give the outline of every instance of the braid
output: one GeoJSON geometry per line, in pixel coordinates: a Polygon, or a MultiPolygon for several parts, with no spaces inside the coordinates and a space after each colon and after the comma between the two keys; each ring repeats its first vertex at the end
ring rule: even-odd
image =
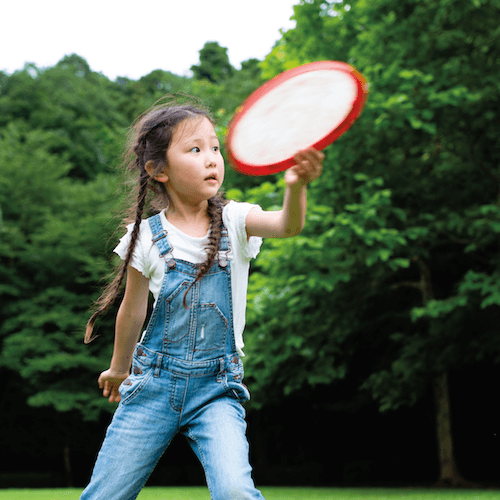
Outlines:
{"type": "MultiPolygon", "coordinates": [[[[171,201],[166,188],[164,184],[155,180],[155,175],[163,172],[167,165],[166,153],[171,143],[174,131],[178,124],[187,119],[199,117],[204,117],[212,121],[208,111],[188,104],[181,105],[158,104],[141,116],[130,129],[127,140],[127,145],[122,166],[127,173],[135,172],[134,177],[139,173],[137,182],[135,182],[136,197],[125,220],[134,224],[129,245],[125,259],[118,269],[114,278],[96,302],[94,311],[87,323],[84,342],[89,344],[96,336],[93,332],[96,319],[109,310],[121,292],[123,282],[139,236],[143,213],[151,215],[169,207],[171,201]],[[146,171],[146,164],[152,165],[153,171],[146,171]]],[[[217,240],[210,238],[210,265],[202,267],[197,277],[197,281],[207,272],[215,257],[220,239],[220,234],[217,240]]],[[[212,229],[211,233],[217,233],[217,229],[212,229]]],[[[211,220],[215,220],[211,214],[211,220]]]]}
{"type": "Polygon", "coordinates": [[[126,269],[128,266],[132,257],[139,234],[145,204],[148,185],[148,180],[149,176],[145,170],[141,172],[139,179],[139,186],[135,218],[133,230],[131,234],[131,238],[126,256],[122,266],[126,269]]]}
{"type": "Polygon", "coordinates": [[[93,333],[94,324],[97,318],[109,310],[119,295],[124,278],[129,264],[138,238],[145,204],[148,185],[148,175],[143,168],[139,177],[139,186],[137,198],[135,222],[125,260],[122,262],[116,275],[112,282],[107,286],[101,296],[95,304],[96,310],[90,318],[87,324],[84,342],[89,343],[97,337],[93,333]]]}
{"type": "Polygon", "coordinates": [[[200,265],[194,281],[189,286],[184,295],[183,304],[186,309],[187,307],[186,299],[189,291],[195,283],[201,280],[203,276],[207,273],[214,262],[219,249],[222,232],[223,221],[222,216],[223,207],[227,202],[221,195],[217,195],[208,200],[208,205],[207,212],[210,218],[210,228],[207,245],[205,247],[207,254],[206,260],[200,265]]]}

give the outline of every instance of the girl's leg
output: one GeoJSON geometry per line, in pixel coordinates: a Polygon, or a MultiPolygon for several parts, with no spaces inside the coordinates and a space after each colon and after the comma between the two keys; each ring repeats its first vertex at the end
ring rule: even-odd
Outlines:
{"type": "Polygon", "coordinates": [[[255,487],[251,475],[252,468],[249,463],[249,451],[246,433],[245,411],[241,404],[231,397],[223,396],[202,407],[197,414],[181,432],[187,436],[191,446],[198,457],[204,468],[212,500],[263,500],[263,496],[255,487]]]}
{"type": "Polygon", "coordinates": [[[81,500],[130,500],[135,499],[144,485],[164,451],[171,441],[177,430],[176,426],[169,422],[165,415],[173,413],[177,420],[179,415],[174,412],[169,412],[165,405],[160,405],[158,400],[145,404],[144,398],[140,397],[140,401],[124,405],[120,404],[107,431],[106,436],[96,461],[90,483],[82,494],[81,500]]]}

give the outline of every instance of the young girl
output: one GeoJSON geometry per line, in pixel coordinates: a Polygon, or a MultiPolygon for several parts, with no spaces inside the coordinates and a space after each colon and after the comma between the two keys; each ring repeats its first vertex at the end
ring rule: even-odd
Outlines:
{"type": "Polygon", "coordinates": [[[127,500],[136,498],[162,454],[178,431],[185,435],[204,468],[212,500],[262,499],[251,478],[244,407],[240,404],[251,397],[243,383],[242,348],[249,261],[257,255],[263,237],[289,237],[299,234],[304,225],[306,209],[306,185],[321,174],[323,154],[312,149],[298,153],[295,157],[296,165],[285,173],[286,189],[282,211],[269,212],[247,203],[226,202],[218,193],[224,179],[224,164],[212,120],[206,112],[188,105],[159,107],[142,117],[132,129],[129,167],[138,171],[138,185],[134,221],[114,251],[123,259],[122,268],[98,301],[98,309],[88,322],[85,342],[91,342],[95,319],[111,306],[126,275],[125,294],[117,315],[114,348],[110,368],[100,375],[98,384],[110,402],[119,402],[96,462],[91,480],[80,499],[127,500]],[[138,342],[147,311],[148,295],[151,290],[156,301],[147,329],[138,342]],[[142,220],[146,208],[157,215],[142,220]]]}

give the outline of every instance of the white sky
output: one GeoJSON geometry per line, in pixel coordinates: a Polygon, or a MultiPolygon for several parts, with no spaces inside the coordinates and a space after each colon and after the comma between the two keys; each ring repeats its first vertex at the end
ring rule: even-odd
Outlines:
{"type": "Polygon", "coordinates": [[[71,0],[12,0],[1,3],[0,12],[0,70],[10,73],[23,68],[26,62],[34,62],[38,68],[52,66],[67,54],[76,53],[86,59],[93,71],[101,72],[111,79],[121,76],[137,79],[158,68],[181,75],[188,75],[190,66],[199,62],[199,51],[207,41],[216,41],[222,46],[228,48],[228,55],[232,65],[239,69],[242,61],[252,58],[264,59],[280,36],[280,29],[291,29],[295,23],[289,19],[293,14],[293,8],[300,0],[86,0],[78,2],[71,0]]]}

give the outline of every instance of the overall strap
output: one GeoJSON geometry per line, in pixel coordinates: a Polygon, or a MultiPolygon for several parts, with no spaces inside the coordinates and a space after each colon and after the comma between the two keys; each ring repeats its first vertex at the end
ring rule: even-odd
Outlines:
{"type": "Polygon", "coordinates": [[[222,224],[221,237],[219,245],[218,262],[221,267],[226,267],[231,249],[228,236],[228,232],[225,226],[222,224]]]}
{"type": "Polygon", "coordinates": [[[167,230],[164,229],[161,222],[161,218],[159,214],[151,217],[148,220],[152,233],[152,239],[153,243],[157,245],[161,257],[165,259],[169,268],[175,268],[175,261],[173,258],[171,253],[172,249],[168,241],[167,234],[167,230]],[[171,255],[168,257],[169,253],[171,255]]]}
{"type": "MultiPolygon", "coordinates": [[[[168,241],[167,234],[167,230],[163,228],[160,215],[158,214],[148,219],[152,233],[152,242],[157,245],[161,257],[165,259],[169,268],[175,268],[175,261],[172,255],[172,248],[168,241]]],[[[221,239],[219,245],[219,250],[218,259],[220,267],[226,267],[231,249],[228,236],[228,232],[225,226],[223,224],[221,232],[221,239]]]]}

